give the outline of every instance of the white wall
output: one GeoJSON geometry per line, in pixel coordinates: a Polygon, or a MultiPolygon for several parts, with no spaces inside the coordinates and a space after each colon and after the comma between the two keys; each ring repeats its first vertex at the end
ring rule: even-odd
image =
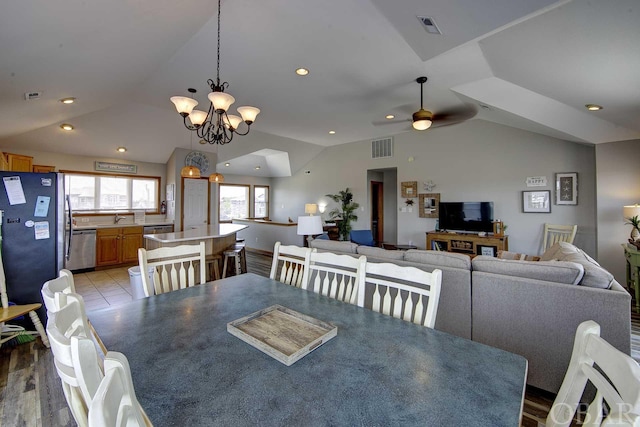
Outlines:
{"type": "MultiPolygon", "coordinates": [[[[397,189],[402,181],[417,181],[419,193],[425,193],[422,182],[432,180],[436,185],[432,192],[441,193],[441,201],[494,201],[495,215],[507,224],[511,250],[533,254],[540,253],[543,223],[548,222],[558,224],[579,224],[576,243],[591,255],[596,256],[595,231],[595,151],[593,147],[560,140],[480,120],[472,120],[459,125],[433,129],[423,132],[411,131],[394,136],[394,157],[390,159],[370,159],[370,140],[329,147],[302,168],[312,173],[306,174],[302,171],[289,178],[274,179],[272,219],[282,221],[303,214],[305,203],[327,203],[330,211],[336,204],[325,196],[349,187],[362,207],[353,228],[368,228],[370,224],[367,170],[397,168],[396,200],[398,209],[405,205],[397,189]],[[524,181],[530,176],[547,176],[548,185],[537,189],[553,191],[555,172],[578,172],[578,206],[553,206],[549,214],[522,213],[522,190],[528,190],[524,181]]],[[[421,248],[425,248],[425,232],[435,229],[435,219],[418,218],[417,199],[412,213],[397,212],[397,243],[412,242],[421,248]]]]}
{"type": "Polygon", "coordinates": [[[622,215],[622,206],[640,203],[640,140],[629,141],[600,144],[596,146],[597,196],[598,238],[598,261],[605,268],[615,275],[617,281],[624,285],[626,278],[625,261],[621,244],[627,242],[631,231],[631,226],[625,225],[622,215]]]}

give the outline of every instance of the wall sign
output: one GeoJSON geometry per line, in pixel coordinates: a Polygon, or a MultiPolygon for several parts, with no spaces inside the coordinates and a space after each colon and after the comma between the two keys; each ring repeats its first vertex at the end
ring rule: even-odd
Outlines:
{"type": "Polygon", "coordinates": [[[95,170],[98,171],[114,172],[118,172],[123,173],[121,172],[136,174],[137,172],[137,165],[124,164],[120,164],[108,162],[95,161],[95,170]]]}
{"type": "Polygon", "coordinates": [[[526,179],[526,183],[527,187],[543,187],[547,186],[547,177],[545,176],[536,176],[534,177],[527,177],[526,179]]]}

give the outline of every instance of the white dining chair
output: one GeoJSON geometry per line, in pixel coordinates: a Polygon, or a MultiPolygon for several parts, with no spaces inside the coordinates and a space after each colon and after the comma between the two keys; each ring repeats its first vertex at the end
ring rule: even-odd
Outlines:
{"type": "Polygon", "coordinates": [[[389,263],[374,263],[368,262],[365,267],[365,277],[362,288],[358,292],[358,306],[365,307],[365,298],[367,294],[371,295],[371,310],[431,328],[433,328],[435,324],[441,288],[442,276],[442,271],[438,269],[429,272],[410,266],[401,266],[389,263]],[[367,287],[372,287],[371,291],[367,293],[367,287]]]}
{"type": "MultiPolygon", "coordinates": [[[[67,304],[67,296],[71,294],[80,295],[75,293],[74,279],[72,273],[68,270],[64,269],[59,271],[59,277],[50,280],[44,283],[41,290],[41,294],[48,313],[57,311],[62,307],[67,304]]],[[[99,346],[104,356],[108,352],[103,342],[91,324],[87,316],[84,306],[84,302],[81,297],[80,303],[82,310],[82,314],[94,340],[99,346]]]]}
{"type": "Polygon", "coordinates": [[[543,246],[542,253],[558,242],[565,242],[573,244],[574,239],[577,232],[577,225],[558,225],[545,223],[543,233],[543,246]]]}
{"type": "Polygon", "coordinates": [[[204,241],[196,245],[183,245],[172,247],[165,247],[149,250],[142,248],[138,249],[139,264],[144,291],[147,297],[190,287],[206,282],[206,258],[204,241]],[[147,273],[150,267],[154,269],[151,282],[147,273]]]}
{"type": "Polygon", "coordinates": [[[85,403],[88,405],[93,399],[100,383],[104,377],[102,368],[98,362],[98,355],[94,344],[90,339],[78,335],[70,337],[70,345],[72,365],[78,385],[85,403]]]}
{"type": "MultiPolygon", "coordinates": [[[[75,294],[64,294],[66,298],[65,304],[59,310],[48,313],[47,332],[49,338],[54,359],[54,365],[61,380],[64,395],[76,423],[80,426],[87,426],[87,410],[89,402],[85,401],[73,364],[71,348],[71,337],[78,336],[89,339],[89,328],[83,315],[84,309],[81,295],[75,294]]],[[[95,364],[99,363],[96,357],[95,364]]]]}
{"type": "Polygon", "coordinates": [[[272,264],[270,272],[270,278],[292,286],[300,288],[307,282],[307,275],[309,270],[310,258],[312,248],[306,248],[293,245],[283,245],[278,240],[274,246],[272,264]]]}
{"type": "Polygon", "coordinates": [[[575,415],[587,382],[591,383],[597,390],[595,398],[589,405],[584,416],[583,426],[640,426],[640,367],[637,362],[611,345],[600,337],[600,325],[591,320],[581,323],[577,328],[573,350],[565,377],[556,398],[546,419],[546,427],[565,427],[570,425],[575,415]]]}
{"type": "Polygon", "coordinates": [[[118,426],[137,427],[151,427],[152,424],[144,410],[138,402],[132,380],[130,368],[127,358],[121,353],[110,351],[105,359],[105,375],[100,384],[89,407],[89,427],[114,427],[118,426]]]}
{"type": "Polygon", "coordinates": [[[345,302],[356,304],[358,289],[362,287],[362,282],[364,281],[366,257],[363,255],[358,258],[352,257],[348,255],[340,255],[328,252],[320,252],[312,251],[310,257],[310,262],[305,289],[345,302]]]}

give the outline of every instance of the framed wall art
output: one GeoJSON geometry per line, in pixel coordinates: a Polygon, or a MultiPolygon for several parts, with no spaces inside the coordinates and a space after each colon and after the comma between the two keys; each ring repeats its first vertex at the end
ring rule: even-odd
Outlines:
{"type": "Polygon", "coordinates": [[[418,196],[417,189],[417,181],[413,181],[409,182],[401,182],[401,197],[406,198],[414,198],[418,196]]]}
{"type": "Polygon", "coordinates": [[[545,190],[543,191],[522,191],[523,207],[523,213],[551,213],[550,202],[550,190],[545,190]]]}
{"type": "Polygon", "coordinates": [[[425,193],[423,194],[419,194],[419,218],[439,218],[439,211],[440,193],[425,193]]]}
{"type": "Polygon", "coordinates": [[[556,198],[555,203],[558,205],[577,205],[578,175],[577,173],[556,173],[556,198]]]}

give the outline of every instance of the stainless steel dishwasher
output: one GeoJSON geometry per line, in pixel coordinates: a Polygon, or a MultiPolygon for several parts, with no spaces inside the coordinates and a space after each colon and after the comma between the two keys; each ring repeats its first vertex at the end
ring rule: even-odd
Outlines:
{"type": "Polygon", "coordinates": [[[79,270],[83,269],[94,268],[96,263],[96,229],[91,229],[89,230],[76,230],[72,231],[71,247],[69,259],[65,263],[65,268],[71,270],[79,270]]]}

